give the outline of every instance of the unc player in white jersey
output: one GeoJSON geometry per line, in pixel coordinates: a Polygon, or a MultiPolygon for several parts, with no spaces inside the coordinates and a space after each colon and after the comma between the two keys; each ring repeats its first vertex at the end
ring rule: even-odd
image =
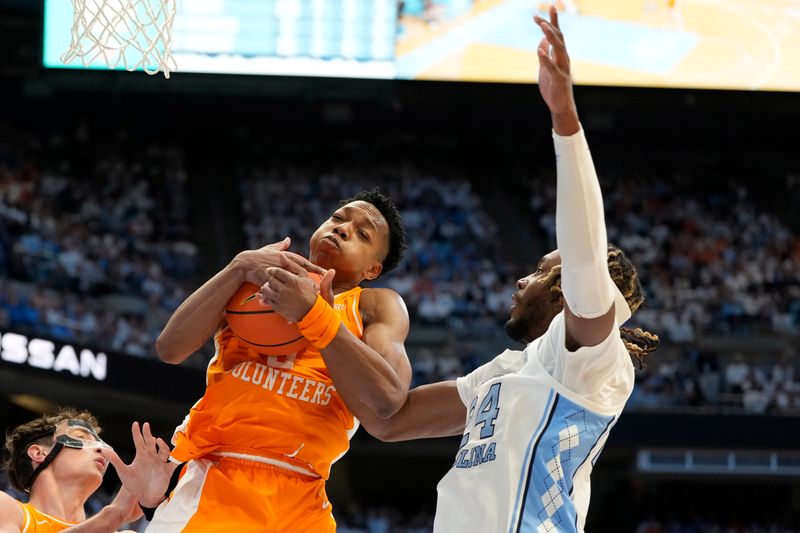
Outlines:
{"type": "Polygon", "coordinates": [[[631,355],[641,364],[641,359],[658,346],[658,337],[647,332],[620,327],[644,301],[634,266],[617,247],[608,246],[599,184],[573,99],[569,61],[555,8],[550,8],[550,21],[534,18],[545,35],[538,46],[540,91],[551,112],[557,164],[557,240],[560,248],[542,257],[536,272],[518,281],[506,330],[512,338],[528,343],[524,351],[508,350],[470,374],[457,380],[423,386],[411,391],[402,409],[372,434],[389,441],[457,435],[463,435],[453,466],[440,483],[434,531],[438,533],[493,532],[582,532],[589,504],[591,471],[635,384],[631,355]]]}

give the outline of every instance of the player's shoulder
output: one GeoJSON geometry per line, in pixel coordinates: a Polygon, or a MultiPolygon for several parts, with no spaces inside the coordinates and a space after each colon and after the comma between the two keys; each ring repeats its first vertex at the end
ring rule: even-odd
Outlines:
{"type": "Polygon", "coordinates": [[[493,358],[490,362],[488,368],[490,371],[487,379],[499,376],[518,373],[525,365],[531,355],[527,347],[523,350],[507,349],[493,358]]]}
{"type": "Polygon", "coordinates": [[[4,533],[8,531],[21,531],[23,526],[24,521],[23,510],[20,502],[4,492],[0,491],[0,532],[4,533]]]}
{"type": "Polygon", "coordinates": [[[362,290],[360,300],[362,305],[367,305],[393,303],[405,305],[403,299],[395,290],[388,288],[375,288],[367,287],[362,290]]]}
{"type": "Polygon", "coordinates": [[[408,311],[404,301],[400,295],[392,289],[386,288],[364,288],[361,294],[359,305],[359,309],[365,318],[387,316],[401,316],[408,320],[408,311]]]}
{"type": "Polygon", "coordinates": [[[605,339],[593,346],[582,346],[575,350],[568,349],[565,342],[566,328],[563,311],[556,316],[547,331],[542,337],[542,342],[539,352],[544,358],[564,358],[571,362],[583,360],[596,361],[600,358],[611,360],[628,361],[628,352],[620,335],[619,327],[615,326],[611,329],[605,339]]]}

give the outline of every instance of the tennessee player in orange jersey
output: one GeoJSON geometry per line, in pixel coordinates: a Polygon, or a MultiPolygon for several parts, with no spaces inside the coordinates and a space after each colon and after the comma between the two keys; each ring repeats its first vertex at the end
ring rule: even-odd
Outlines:
{"type": "Polygon", "coordinates": [[[178,364],[202,346],[213,333],[217,351],[208,368],[206,391],[174,435],[173,461],[187,463],[173,494],[157,510],[147,532],[204,531],[331,532],[337,529],[324,488],[332,464],[349,449],[349,440],[361,422],[368,431],[371,425],[395,413],[404,404],[412,374],[404,346],[409,326],[408,312],[400,296],[392,290],[363,288],[359,285],[390,270],[399,262],[405,247],[405,231],[399,213],[389,198],[375,190],[362,192],[344,203],[311,235],[309,260],[287,251],[289,240],[240,253],[228,265],[186,299],[169,320],[156,344],[161,359],[178,364]],[[275,310],[295,321],[313,345],[297,353],[280,356],[262,356],[239,341],[225,324],[223,307],[245,280],[261,286],[264,299],[274,298],[273,290],[285,290],[286,298],[277,298],[275,310]],[[323,276],[318,285],[306,274],[315,271],[323,276]]]}
{"type": "Polygon", "coordinates": [[[146,423],[141,430],[136,422],[132,428],[137,454],[136,461],[126,466],[99,436],[100,428],[92,414],[71,409],[61,409],[54,414],[43,416],[13,429],[6,436],[4,452],[4,466],[14,487],[29,494],[28,504],[19,501],[0,491],[0,533],[53,533],[65,530],[77,533],[115,532],[121,525],[137,520],[142,515],[137,500],[147,506],[162,499],[173,469],[166,462],[170,448],[163,441],[153,438],[146,423]],[[127,489],[121,489],[113,501],[87,520],[84,510],[85,503],[100,485],[109,462],[113,463],[127,489]]]}

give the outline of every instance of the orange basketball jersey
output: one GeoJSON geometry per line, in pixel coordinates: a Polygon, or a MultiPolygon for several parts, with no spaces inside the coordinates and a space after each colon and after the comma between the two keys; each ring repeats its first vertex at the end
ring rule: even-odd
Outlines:
{"type": "MultiPolygon", "coordinates": [[[[215,335],[216,353],[208,367],[206,394],[194,405],[183,425],[176,429],[172,457],[181,462],[216,453],[231,456],[257,456],[270,461],[276,461],[327,479],[331,465],[348,450],[350,437],[355,433],[358,423],[335,389],[319,350],[309,347],[297,353],[284,356],[264,356],[248,347],[226,327],[215,335]]],[[[335,311],[348,329],[360,339],[363,335],[363,326],[359,310],[361,286],[335,296],[335,311]]]]}
{"type": "Polygon", "coordinates": [[[21,505],[24,517],[22,531],[26,533],[55,533],[60,532],[77,524],[64,521],[47,514],[43,513],[28,503],[17,502],[21,505]]]}

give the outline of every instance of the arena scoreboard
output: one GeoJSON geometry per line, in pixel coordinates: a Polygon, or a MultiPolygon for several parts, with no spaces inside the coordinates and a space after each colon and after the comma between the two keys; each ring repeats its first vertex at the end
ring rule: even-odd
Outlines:
{"type": "MultiPolygon", "coordinates": [[[[592,85],[800,91],[800,3],[796,0],[436,0],[170,0],[177,4],[172,47],[179,72],[504,82],[535,82],[538,70],[537,46],[541,35],[531,18],[536,13],[544,14],[551,3],[557,5],[577,84],[592,85]]],[[[65,65],[60,58],[70,44],[73,15],[70,0],[45,0],[44,66],[59,68],[84,68],[79,60],[65,65]]],[[[132,0],[82,0],[86,3],[109,2],[124,3],[132,0]]],[[[107,68],[92,63],[88,68],[107,68]]],[[[160,0],[137,0],[152,3],[160,0]]]]}
{"type": "MultiPolygon", "coordinates": [[[[381,78],[395,78],[394,53],[397,17],[397,0],[177,0],[177,9],[173,27],[172,51],[180,72],[381,78]]],[[[69,0],[48,0],[45,9],[45,31],[44,64],[48,67],[84,67],[78,59],[66,65],[61,62],[61,54],[69,47],[73,14],[69,0]]],[[[106,68],[101,57],[89,68],[106,68]]]]}

